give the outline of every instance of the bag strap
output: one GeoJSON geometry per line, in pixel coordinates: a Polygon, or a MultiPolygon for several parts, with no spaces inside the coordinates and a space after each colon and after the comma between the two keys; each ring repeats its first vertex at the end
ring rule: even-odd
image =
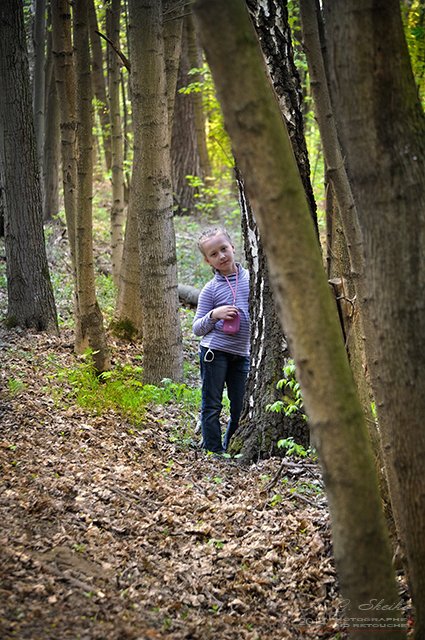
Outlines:
{"type": "Polygon", "coordinates": [[[227,276],[225,274],[224,276],[232,292],[233,296],[233,305],[235,305],[237,293],[238,281],[238,268],[236,271],[236,277],[235,288],[234,290],[227,276]]]}

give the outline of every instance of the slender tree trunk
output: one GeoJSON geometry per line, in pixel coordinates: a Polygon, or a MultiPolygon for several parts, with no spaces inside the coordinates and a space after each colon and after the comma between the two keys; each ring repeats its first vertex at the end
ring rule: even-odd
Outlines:
{"type": "Polygon", "coordinates": [[[175,102],[177,81],[182,47],[183,9],[183,5],[176,4],[175,0],[164,0],[163,4],[164,36],[164,44],[165,66],[167,85],[168,120],[169,142],[171,145],[171,140],[174,117],[174,108],[175,102]]]}
{"type": "MultiPolygon", "coordinates": [[[[43,169],[44,221],[51,221],[59,214],[59,176],[60,156],[60,116],[52,50],[52,35],[51,28],[49,28],[47,42],[46,67],[46,95],[45,124],[44,128],[45,132],[44,153],[43,169]]],[[[51,27],[51,12],[49,6],[49,27],[51,27]]]]}
{"type": "Polygon", "coordinates": [[[81,316],[78,308],[77,285],[76,248],[76,205],[77,183],[77,151],[76,132],[77,128],[75,76],[72,38],[70,6],[68,0],[51,0],[52,22],[52,41],[55,75],[60,114],[61,150],[61,156],[64,204],[74,288],[75,343],[80,344],[83,340],[81,322],[81,316]]]}
{"type": "MultiPolygon", "coordinates": [[[[107,60],[108,64],[108,82],[110,113],[111,170],[112,196],[111,219],[111,258],[112,272],[114,283],[118,285],[122,260],[123,244],[124,208],[123,148],[123,142],[120,103],[120,65],[118,57],[113,48],[108,48],[107,60]]],[[[107,34],[110,40],[119,47],[120,24],[120,0],[112,0],[111,4],[107,9],[107,34]]]]}
{"type": "Polygon", "coordinates": [[[150,0],[140,6],[137,0],[131,0],[129,4],[130,16],[130,38],[132,62],[132,93],[135,165],[139,170],[133,172],[132,189],[137,208],[141,270],[141,292],[144,338],[143,352],[144,382],[157,384],[164,378],[180,380],[183,374],[182,339],[180,326],[172,194],[170,159],[168,139],[168,120],[162,18],[162,3],[155,0],[150,0]]]}
{"type": "Polygon", "coordinates": [[[192,80],[188,74],[190,67],[188,52],[187,16],[183,23],[182,46],[177,84],[177,93],[175,93],[174,113],[171,142],[172,178],[176,215],[194,214],[195,210],[195,189],[189,184],[186,175],[201,177],[202,173],[196,130],[195,113],[191,94],[179,93],[179,89],[188,85],[192,80]]]}
{"type": "Polygon", "coordinates": [[[97,302],[95,291],[92,237],[92,191],[93,169],[92,140],[92,101],[89,44],[87,21],[87,7],[86,0],[76,0],[74,7],[74,36],[76,81],[79,89],[77,93],[76,108],[78,126],[77,131],[78,160],[77,165],[76,245],[77,271],[77,297],[82,330],[81,341],[75,344],[77,353],[84,353],[88,346],[92,351],[92,355],[96,370],[100,373],[110,368],[109,355],[103,323],[103,317],[97,302]]]}
{"type": "Polygon", "coordinates": [[[45,56],[46,30],[46,0],[35,0],[35,14],[33,26],[34,69],[33,82],[33,104],[34,122],[37,145],[37,153],[41,176],[43,165],[43,154],[45,126],[45,56]]]}
{"type": "MultiPolygon", "coordinates": [[[[368,621],[371,614],[360,606],[376,597],[391,606],[398,601],[386,528],[382,512],[373,458],[361,406],[357,396],[342,337],[340,325],[323,266],[316,233],[288,136],[264,67],[259,47],[243,0],[216,0],[213,7],[208,0],[196,0],[194,8],[199,24],[202,42],[211,68],[236,157],[242,171],[261,231],[280,314],[298,370],[300,383],[310,422],[313,442],[317,448],[323,471],[332,522],[335,558],[342,593],[350,602],[348,609],[351,616],[368,621]]],[[[386,629],[386,638],[403,638],[403,631],[386,629]]],[[[401,618],[401,611],[382,612],[382,619],[401,618]]],[[[367,638],[381,637],[381,632],[374,629],[367,632],[367,638]]],[[[353,632],[353,638],[366,636],[363,632],[353,632]]]]}
{"type": "MultiPolygon", "coordinates": [[[[115,335],[128,340],[139,339],[143,337],[143,326],[141,296],[141,282],[137,214],[137,203],[134,199],[134,193],[131,187],[127,215],[127,219],[124,239],[122,260],[114,318],[111,324],[111,328],[115,335]]],[[[133,175],[138,170],[133,160],[133,175]]]]}
{"type": "Polygon", "coordinates": [[[367,309],[373,341],[366,340],[366,351],[388,473],[393,511],[406,550],[412,596],[417,615],[416,636],[421,639],[425,634],[425,481],[424,473],[425,437],[423,426],[425,398],[416,385],[425,376],[425,312],[425,236],[421,213],[425,207],[425,119],[417,94],[401,21],[399,3],[395,0],[373,2],[364,0],[355,9],[337,0],[326,8],[325,19],[329,58],[331,96],[337,120],[340,140],[363,234],[363,247],[368,287],[367,309]]]}
{"type": "MultiPolygon", "coordinates": [[[[191,93],[195,121],[196,137],[201,169],[201,176],[204,181],[212,177],[212,171],[208,152],[205,125],[205,117],[202,91],[191,93]]],[[[188,57],[191,69],[202,68],[202,54],[198,43],[194,23],[193,16],[191,13],[186,16],[188,57]]],[[[197,72],[190,77],[191,82],[197,82],[201,83],[202,79],[201,73],[197,72]]]]}
{"type": "Polygon", "coordinates": [[[103,55],[100,37],[97,32],[98,28],[97,18],[94,0],[88,0],[88,15],[90,31],[90,35],[92,62],[92,73],[93,91],[97,101],[97,111],[102,130],[103,147],[104,151],[106,169],[108,173],[111,169],[112,164],[109,108],[106,90],[105,78],[103,66],[103,55]]]}
{"type": "Polygon", "coordinates": [[[22,2],[15,0],[4,0],[0,6],[0,183],[4,189],[6,268],[8,299],[8,322],[11,326],[16,325],[33,328],[40,331],[58,332],[56,311],[45,248],[44,239],[40,182],[31,98],[28,62],[25,37],[22,2]]]}

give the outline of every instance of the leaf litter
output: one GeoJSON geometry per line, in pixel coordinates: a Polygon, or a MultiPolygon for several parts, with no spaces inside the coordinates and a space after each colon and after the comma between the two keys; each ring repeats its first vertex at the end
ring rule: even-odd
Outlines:
{"type": "MultiPolygon", "coordinates": [[[[305,496],[291,490],[291,483],[277,482],[282,472],[322,482],[316,465],[271,459],[243,468],[235,462],[206,456],[196,447],[183,450],[170,440],[171,430],[179,429],[175,407],[152,407],[144,416],[142,428],[136,429],[112,411],[99,415],[77,406],[56,402],[52,394],[53,378],[46,382],[52,367],[49,353],[64,366],[75,365],[71,334],[63,331],[60,338],[18,331],[0,331],[0,434],[0,637],[39,640],[72,638],[110,640],[163,638],[179,640],[274,640],[278,638],[346,638],[345,631],[337,631],[341,602],[333,563],[328,509],[323,494],[305,496]]],[[[137,346],[115,343],[115,350],[124,361],[137,354],[137,346]]]]}

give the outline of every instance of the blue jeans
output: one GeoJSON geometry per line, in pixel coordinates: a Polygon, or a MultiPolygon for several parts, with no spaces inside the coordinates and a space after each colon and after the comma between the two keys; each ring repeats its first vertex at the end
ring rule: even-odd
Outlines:
{"type": "Polygon", "coordinates": [[[227,448],[231,437],[237,429],[243,401],[246,380],[249,369],[249,357],[241,356],[200,346],[199,354],[202,383],[202,396],[201,423],[204,449],[216,453],[223,453],[227,448]],[[230,416],[223,444],[221,435],[220,418],[222,407],[222,398],[225,383],[227,387],[227,391],[230,402],[230,416]]]}

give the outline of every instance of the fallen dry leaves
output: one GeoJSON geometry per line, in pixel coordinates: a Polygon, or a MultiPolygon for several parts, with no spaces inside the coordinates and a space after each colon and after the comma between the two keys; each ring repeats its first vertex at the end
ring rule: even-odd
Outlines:
{"type": "MultiPolygon", "coordinates": [[[[136,430],[112,412],[99,416],[75,406],[58,406],[45,384],[50,369],[48,353],[64,364],[74,362],[69,334],[56,339],[36,334],[0,331],[1,378],[0,405],[0,638],[109,640],[162,638],[216,640],[275,640],[279,638],[345,638],[336,634],[339,597],[332,560],[328,514],[324,497],[295,497],[281,481],[269,491],[266,487],[279,471],[280,460],[262,461],[250,468],[205,456],[196,450],[180,450],[168,440],[175,417],[172,407],[148,412],[143,429],[136,430]],[[9,379],[21,380],[22,387],[11,394],[7,388],[9,379]],[[280,486],[278,499],[270,500],[280,486]]],[[[320,478],[317,468],[304,471],[320,478]]],[[[291,473],[291,462],[283,473],[291,473]]]]}

